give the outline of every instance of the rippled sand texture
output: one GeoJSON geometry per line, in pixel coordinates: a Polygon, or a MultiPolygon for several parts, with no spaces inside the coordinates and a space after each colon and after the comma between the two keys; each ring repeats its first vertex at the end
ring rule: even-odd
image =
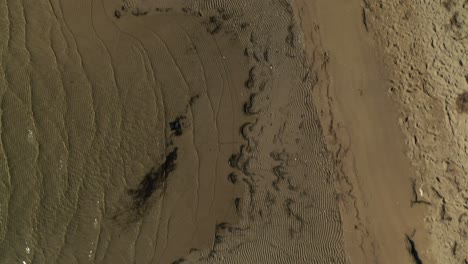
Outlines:
{"type": "Polygon", "coordinates": [[[109,0],[32,2],[3,0],[1,4],[1,146],[0,263],[181,263],[185,261],[219,263],[344,263],[341,222],[333,185],[334,167],[325,147],[321,130],[311,97],[315,74],[306,62],[292,8],[286,1],[193,1],[162,1],[122,2],[109,0]],[[174,160],[175,167],[162,169],[167,173],[158,190],[151,190],[144,178],[174,160]],[[136,197],[131,191],[139,188],[145,195],[136,197]]]}
{"type": "MultiPolygon", "coordinates": [[[[129,19],[118,24],[112,14],[114,10],[106,10],[100,2],[76,3],[69,1],[30,4],[12,1],[3,3],[2,44],[2,173],[2,237],[0,263],[12,263],[21,260],[38,263],[111,262],[128,263],[133,259],[138,263],[147,263],[152,257],[164,259],[164,251],[178,250],[181,255],[194,245],[207,240],[201,233],[214,233],[215,211],[221,215],[227,210],[217,207],[222,198],[214,199],[215,191],[229,193],[233,188],[225,189],[212,178],[227,165],[227,159],[235,149],[238,125],[232,126],[236,120],[232,105],[241,105],[236,87],[242,87],[241,77],[229,64],[241,67],[241,50],[227,62],[223,61],[218,46],[226,45],[227,40],[218,43],[200,26],[193,28],[181,18],[129,19]],[[187,111],[185,124],[191,131],[180,137],[179,162],[183,163],[169,180],[164,200],[155,198],[144,218],[135,223],[127,190],[136,187],[146,173],[163,161],[168,146],[166,122],[187,111]],[[186,110],[190,97],[200,95],[193,103],[193,113],[186,110]],[[192,41],[205,44],[195,50],[192,41]],[[177,241],[169,239],[177,235],[177,241]]],[[[227,47],[224,54],[232,55],[227,47]]],[[[108,3],[113,7],[120,3],[108,3]]]]}
{"type": "Polygon", "coordinates": [[[331,160],[326,152],[322,133],[312,101],[311,95],[317,74],[307,64],[301,42],[302,37],[292,8],[287,1],[271,1],[205,1],[196,7],[204,13],[214,9],[218,11],[209,14],[222,21],[221,30],[233,30],[238,36],[244,48],[244,54],[249,60],[251,66],[246,75],[245,89],[250,93],[250,98],[243,107],[245,112],[251,120],[240,129],[245,141],[238,155],[231,158],[231,162],[238,177],[237,185],[243,185],[248,193],[239,201],[239,213],[242,217],[239,225],[218,228],[217,236],[211,252],[203,262],[218,263],[345,263],[342,248],[342,233],[338,208],[333,185],[335,174],[331,160]]]}

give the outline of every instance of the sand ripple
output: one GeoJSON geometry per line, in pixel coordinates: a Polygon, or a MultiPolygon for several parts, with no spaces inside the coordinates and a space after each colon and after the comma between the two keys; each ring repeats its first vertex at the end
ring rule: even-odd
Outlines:
{"type": "Polygon", "coordinates": [[[0,103],[1,110],[0,263],[170,263],[180,258],[194,262],[259,263],[344,263],[340,216],[333,186],[334,167],[325,149],[317,114],[310,97],[313,81],[302,49],[301,38],[292,8],[287,1],[193,1],[189,5],[177,2],[55,1],[35,3],[5,0],[0,3],[1,50],[0,103]],[[145,175],[162,164],[166,156],[178,147],[176,166],[145,202],[143,210],[137,212],[128,191],[138,187],[145,175]],[[168,124],[176,119],[182,131],[176,135],[168,124]],[[248,124],[240,134],[239,129],[244,123],[248,124]],[[235,173],[236,181],[227,176],[235,173]]]}

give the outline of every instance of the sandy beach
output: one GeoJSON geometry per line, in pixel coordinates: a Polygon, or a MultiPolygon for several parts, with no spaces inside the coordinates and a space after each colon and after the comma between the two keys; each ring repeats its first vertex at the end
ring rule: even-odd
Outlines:
{"type": "Polygon", "coordinates": [[[180,264],[185,263],[462,263],[468,263],[468,183],[467,178],[468,64],[468,3],[454,0],[427,4],[422,1],[392,3],[381,0],[348,1],[302,0],[223,1],[219,0],[88,0],[84,1],[54,0],[39,3],[5,0],[0,5],[0,263],[136,263],[180,264]]]}

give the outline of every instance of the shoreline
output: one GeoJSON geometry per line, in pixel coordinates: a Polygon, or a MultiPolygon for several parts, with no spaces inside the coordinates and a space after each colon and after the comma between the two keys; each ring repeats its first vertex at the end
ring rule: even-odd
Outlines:
{"type": "Polygon", "coordinates": [[[322,114],[322,126],[327,133],[327,143],[342,171],[337,190],[344,197],[341,201],[342,220],[344,224],[346,253],[351,263],[411,263],[413,257],[408,250],[409,239],[413,241],[421,259],[425,261],[432,260],[429,251],[429,239],[424,225],[425,209],[413,207],[413,191],[412,183],[415,177],[415,170],[404,155],[406,151],[405,138],[398,124],[398,107],[387,94],[388,74],[382,61],[383,56],[373,42],[372,36],[367,33],[366,26],[362,21],[361,5],[359,0],[336,7],[336,4],[325,1],[317,1],[312,5],[299,2],[299,10],[303,11],[302,20],[306,38],[310,31],[316,30],[320,32],[319,40],[309,39],[307,43],[314,45],[322,43],[323,81],[316,89],[314,99],[322,114]],[[334,20],[339,17],[339,21],[334,20]]]}
{"type": "Polygon", "coordinates": [[[466,35],[468,31],[468,2],[447,0],[430,2],[415,1],[397,5],[370,0],[364,9],[368,18],[369,30],[373,33],[375,41],[381,48],[386,59],[386,69],[390,72],[389,93],[400,107],[399,122],[406,139],[408,150],[405,154],[409,158],[416,169],[415,185],[415,201],[429,210],[424,220],[432,241],[429,251],[433,252],[434,263],[463,263],[468,261],[467,235],[468,231],[468,180],[466,176],[468,172],[468,140],[468,117],[463,109],[467,104],[466,100],[461,100],[468,90],[468,73],[466,69],[468,40],[466,35]]]}

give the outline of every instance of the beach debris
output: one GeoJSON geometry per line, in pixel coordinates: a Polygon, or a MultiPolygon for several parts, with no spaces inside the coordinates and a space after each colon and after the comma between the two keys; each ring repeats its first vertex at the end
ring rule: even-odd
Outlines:
{"type": "Polygon", "coordinates": [[[183,132],[183,130],[182,121],[186,118],[183,116],[178,116],[174,121],[169,123],[170,128],[174,133],[174,135],[179,136],[181,136],[183,132]]]}
{"type": "Polygon", "coordinates": [[[453,256],[456,256],[457,254],[458,246],[458,242],[456,241],[454,241],[454,243],[452,247],[452,252],[453,256]]]}
{"type": "Polygon", "coordinates": [[[157,12],[161,12],[166,13],[172,11],[172,8],[168,7],[164,8],[160,7],[156,7],[155,10],[157,12]]]}
{"type": "Polygon", "coordinates": [[[255,78],[255,66],[253,66],[249,71],[248,79],[246,80],[244,85],[245,85],[246,88],[250,89],[254,86],[255,78]]]}
{"type": "Polygon", "coordinates": [[[279,178],[280,179],[284,179],[286,174],[285,167],[283,165],[279,165],[272,168],[272,170],[273,174],[279,178]]]}
{"type": "Polygon", "coordinates": [[[189,7],[183,7],[182,10],[184,13],[192,12],[192,9],[189,7]]]}
{"type": "Polygon", "coordinates": [[[228,161],[229,165],[233,168],[238,168],[239,161],[241,156],[240,154],[232,154],[228,161]]]}
{"type": "Polygon", "coordinates": [[[423,193],[424,194],[421,188],[418,189],[416,183],[416,181],[415,179],[411,179],[412,185],[412,195],[413,197],[410,202],[411,203],[411,207],[415,204],[422,204],[431,205],[431,203],[427,201],[421,199],[420,197],[423,197],[423,193]],[[418,196],[418,191],[419,189],[419,194],[418,196]]]}
{"type": "Polygon", "coordinates": [[[265,61],[266,62],[270,62],[270,47],[269,47],[265,48],[265,49],[263,53],[263,58],[265,61]]]}
{"type": "Polygon", "coordinates": [[[448,215],[446,205],[446,200],[444,196],[438,190],[433,187],[431,187],[432,189],[438,197],[442,200],[441,211],[440,216],[441,214],[441,220],[444,221],[451,221],[452,219],[452,217],[448,215]]]}
{"type": "Polygon", "coordinates": [[[364,25],[366,31],[369,32],[369,30],[367,20],[367,16],[366,9],[364,6],[362,9],[362,21],[364,25]]]}
{"type": "Polygon", "coordinates": [[[443,200],[442,198],[442,203],[443,201],[441,208],[441,220],[446,221],[452,221],[452,218],[449,214],[448,216],[446,202],[445,197],[443,200]]]}
{"type": "Polygon", "coordinates": [[[249,140],[249,134],[252,133],[254,125],[254,124],[250,122],[246,122],[241,126],[240,131],[241,136],[246,140],[249,140]]]}
{"type": "Polygon", "coordinates": [[[416,247],[415,243],[408,234],[405,234],[406,236],[407,247],[410,254],[413,258],[415,264],[423,264],[422,260],[420,258],[417,250],[416,247]]]}
{"type": "Polygon", "coordinates": [[[291,178],[288,178],[287,181],[288,188],[289,190],[294,192],[298,192],[299,188],[298,187],[295,183],[292,182],[291,178]]]}
{"type": "Polygon", "coordinates": [[[136,8],[132,10],[132,15],[137,16],[143,16],[148,14],[148,11],[142,11],[138,9],[140,8],[136,8]]]}
{"type": "Polygon", "coordinates": [[[234,203],[235,203],[235,207],[237,212],[240,212],[240,198],[235,198],[234,203]]]}
{"type": "Polygon", "coordinates": [[[233,172],[228,175],[228,180],[233,184],[235,184],[237,182],[237,178],[238,176],[233,172]]]}
{"type": "Polygon", "coordinates": [[[172,264],[181,264],[185,262],[186,260],[184,258],[180,258],[176,260],[171,263],[172,264]]]}
{"type": "Polygon", "coordinates": [[[220,14],[222,19],[224,20],[228,20],[233,17],[232,16],[232,15],[227,12],[225,8],[217,8],[217,12],[220,14]]]}
{"type": "Polygon", "coordinates": [[[296,203],[297,202],[292,199],[289,198],[285,200],[285,209],[288,216],[296,220],[297,221],[296,226],[290,226],[289,229],[290,237],[293,238],[302,233],[304,226],[305,222],[303,218],[297,213],[294,211],[293,207],[296,203]],[[297,228],[297,224],[299,225],[297,228]]]}
{"type": "Polygon", "coordinates": [[[270,153],[270,157],[274,160],[276,161],[280,161],[285,162],[289,160],[289,153],[287,153],[285,149],[280,150],[282,151],[273,151],[270,153]]]}
{"type": "Polygon", "coordinates": [[[148,199],[152,196],[154,192],[158,190],[163,188],[168,177],[171,172],[175,170],[176,166],[175,162],[177,159],[177,154],[178,148],[174,148],[166,157],[165,161],[157,168],[152,168],[145,176],[136,189],[131,189],[127,192],[133,199],[134,210],[138,212],[142,213],[146,207],[148,199]]]}
{"type": "Polygon", "coordinates": [[[287,45],[293,48],[295,47],[296,33],[295,35],[296,27],[295,23],[291,23],[288,27],[288,33],[285,40],[287,45]]]}
{"type": "Polygon", "coordinates": [[[250,115],[257,114],[258,112],[252,109],[254,107],[257,94],[258,93],[252,93],[250,96],[248,101],[244,103],[244,107],[243,110],[246,115],[250,115]]]}
{"type": "Polygon", "coordinates": [[[256,192],[256,188],[253,181],[246,178],[242,178],[243,182],[247,185],[249,192],[249,208],[250,206],[249,213],[250,217],[253,218],[254,203],[254,197],[256,192]]]}
{"type": "Polygon", "coordinates": [[[208,28],[207,30],[210,34],[214,34],[218,33],[221,29],[222,25],[222,23],[221,19],[217,16],[210,16],[208,24],[208,28]]]}
{"type": "Polygon", "coordinates": [[[200,98],[200,94],[198,94],[193,96],[192,96],[189,101],[189,105],[191,106],[200,98]]]}
{"type": "Polygon", "coordinates": [[[279,185],[280,181],[280,178],[276,178],[272,183],[272,186],[274,190],[278,192],[280,191],[279,185]]]}
{"type": "Polygon", "coordinates": [[[247,146],[245,145],[241,145],[239,153],[232,154],[228,161],[228,163],[232,168],[236,168],[240,170],[244,174],[247,176],[253,175],[252,174],[249,168],[250,168],[250,158],[249,156],[245,154],[249,151],[247,146]]]}

